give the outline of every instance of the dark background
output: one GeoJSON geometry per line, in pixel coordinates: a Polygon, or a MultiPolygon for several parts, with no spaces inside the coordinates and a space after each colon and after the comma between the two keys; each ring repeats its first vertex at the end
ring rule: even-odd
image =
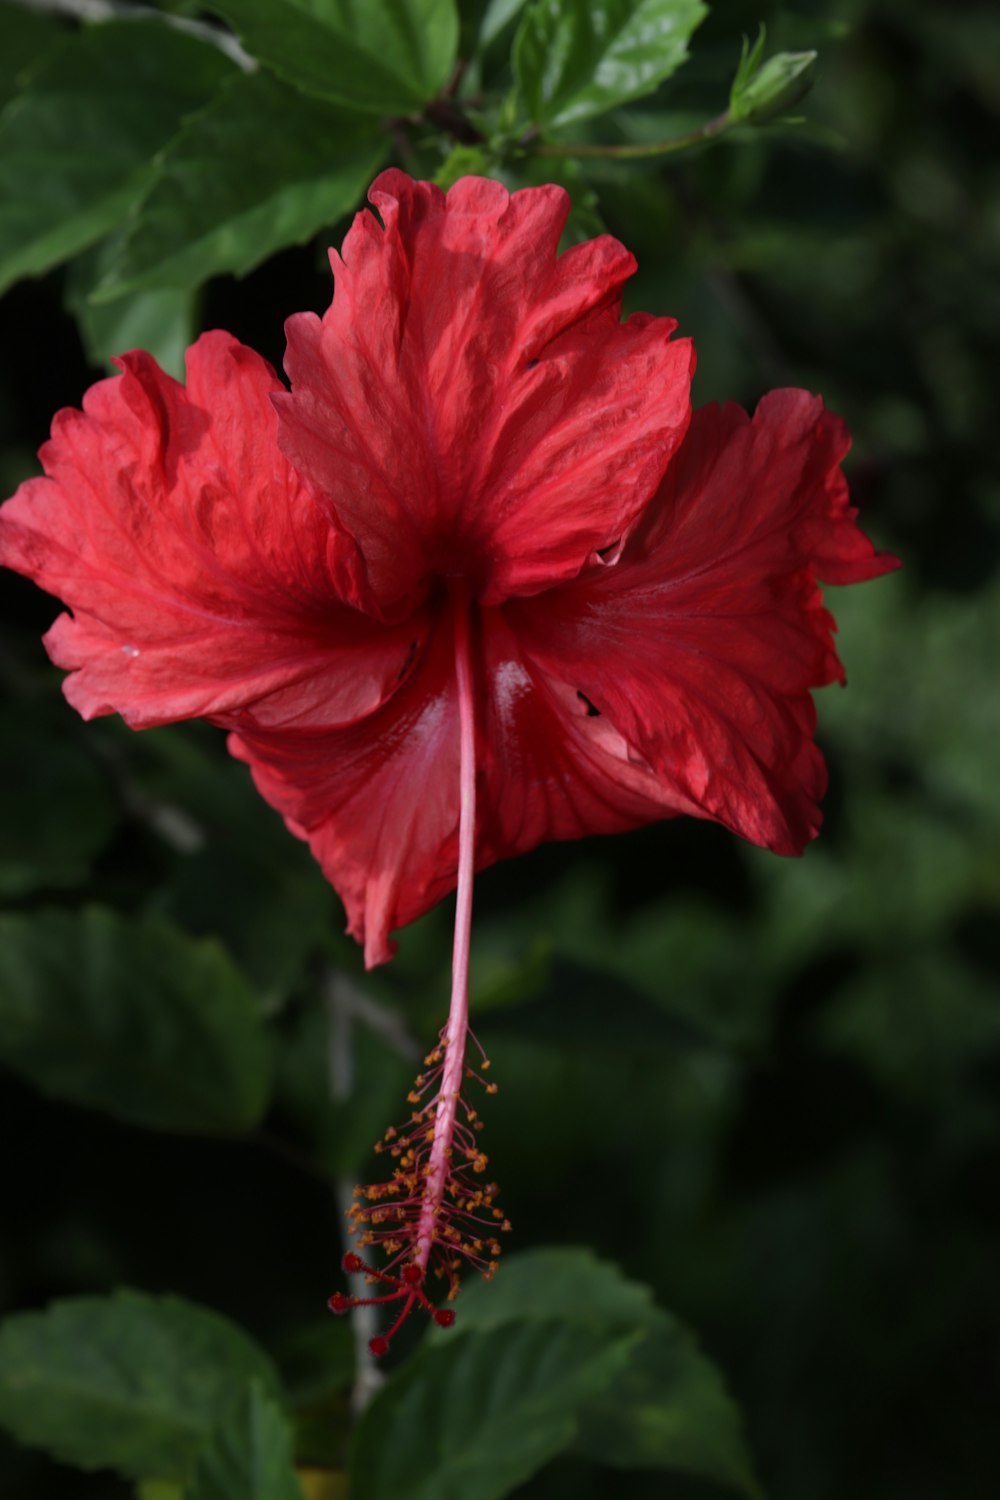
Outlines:
{"type": "MultiPolygon", "coordinates": [[[[503,1089],[488,1111],[491,1152],[518,1245],[588,1243],[642,1281],[697,1331],[739,1398],[765,1488],[777,1500],[992,1500],[999,1493],[1000,1177],[1000,875],[998,481],[995,462],[1000,230],[1000,20],[994,6],[859,0],[840,6],[717,5],[670,97],[671,109],[695,108],[731,62],[735,42],[769,11],[774,45],[818,47],[821,71],[798,133],[782,127],[665,166],[590,174],[606,223],[640,259],[630,305],[676,316],[699,350],[696,398],[755,399],[780,383],[820,390],[856,434],[848,471],[865,530],[905,561],[901,574],[846,592],[829,591],[851,686],[821,695],[820,736],[832,769],[825,830],[801,861],[779,861],[706,824],[675,821],[618,840],[544,849],[479,879],[473,957],[481,1034],[503,1089]]],[[[84,728],[63,702],[37,639],[56,609],[26,583],[4,578],[2,803],[42,871],[25,880],[8,851],[2,892],[11,908],[99,899],[127,912],[164,911],[192,930],[222,933],[272,1006],[284,1061],[279,1099],[260,1137],[232,1144],[154,1135],[45,1098],[8,1072],[0,1093],[3,1170],[0,1312],[119,1284],[177,1291],[229,1313],[274,1347],[290,1351],[337,1283],[339,1216],[311,1161],[337,1155],[314,1124],[323,1066],[314,920],[341,925],[334,901],[209,730],[182,728],[133,739],[108,721],[84,728]],[[210,828],[209,853],[177,850],[134,810],[134,787],[150,788],[210,828]],[[174,736],[198,759],[194,779],[170,769],[174,736]]],[[[58,273],[16,287],[0,305],[0,463],[7,491],[27,472],[55,407],[76,403],[96,372],[86,364],[58,273]]],[[[329,296],[318,250],[286,251],[243,280],[211,283],[201,313],[280,362],[284,316],[329,296]]],[[[427,1037],[444,1005],[449,912],[438,911],[405,937],[400,961],[370,983],[427,1037]]],[[[660,1474],[621,1474],[567,1458],[519,1492],[527,1496],[704,1496],[714,1491],[660,1474]]],[[[61,1469],[0,1439],[0,1492],[28,1500],[128,1494],[118,1480],[61,1469]]],[[[365,1171],[363,1147],[393,1115],[401,1068],[366,1042],[357,1105],[343,1129],[350,1171],[365,1171]]],[[[359,956],[333,939],[326,955],[360,974],[359,956]]]]}

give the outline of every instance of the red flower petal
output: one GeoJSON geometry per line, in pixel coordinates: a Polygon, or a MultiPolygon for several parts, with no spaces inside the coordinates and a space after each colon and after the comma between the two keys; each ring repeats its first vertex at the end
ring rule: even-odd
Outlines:
{"type": "Polygon", "coordinates": [[[636,264],[628,251],[607,236],[555,256],[569,204],[564,190],[553,186],[514,193],[487,179],[464,178],[447,193],[390,169],[376,181],[370,196],[383,218],[383,229],[368,211],[358,215],[335,264],[336,296],[322,322],[309,313],[289,320],[287,365],[293,394],[278,397],[282,447],[359,544],[373,589],[386,610],[398,614],[425,594],[434,576],[462,575],[484,604],[539,590],[577,573],[590,553],[627,533],[658,482],[689,420],[690,344],[668,342],[674,321],[641,317],[620,324],[621,286],[636,264]]]}
{"type": "Polygon", "coordinates": [[[419,622],[390,630],[351,606],[364,599],[352,543],[335,529],[277,449],[271,395],[280,384],[267,363],[223,333],[207,334],[189,352],[187,389],[168,377],[145,353],[124,356],[121,377],[103,381],[87,392],[83,411],[60,411],[41,455],[48,477],[28,481],[0,513],[0,561],[25,573],[75,611],[59,617],[45,639],[54,662],[71,671],[65,694],[86,718],[117,711],[136,728],[199,715],[225,720],[248,708],[259,722],[332,723],[370,711],[396,682],[419,622]]]}
{"type": "Polygon", "coordinates": [[[553,840],[570,840],[594,834],[616,833],[694,809],[682,797],[669,795],[607,719],[592,715],[585,699],[574,687],[545,675],[529,657],[508,622],[508,608],[485,612],[479,671],[479,706],[483,790],[477,844],[479,867],[553,840]]]}
{"type": "Polygon", "coordinates": [[[364,947],[369,968],[393,956],[387,934],[425,912],[455,886],[459,807],[459,757],[458,712],[452,629],[447,619],[437,625],[399,690],[376,710],[358,722],[339,729],[315,730],[249,727],[230,737],[231,753],[249,762],[259,792],[286,818],[293,833],[304,837],[346,906],[350,932],[364,947]]]}
{"type": "Polygon", "coordinates": [[[844,427],[803,391],[773,392],[751,420],[736,407],[700,412],[688,431],[691,349],[668,341],[674,324],[642,315],[620,324],[621,287],[633,258],[608,236],[556,257],[567,201],[557,187],[508,194],[499,184],[467,178],[448,194],[390,171],[372,189],[384,226],[362,213],[347,237],[331,311],[289,323],[290,396],[264,362],[223,334],[206,335],[190,353],[186,390],[139,353],[125,357],[122,378],[94,386],[81,412],[61,412],[42,456],[49,477],[28,482],[0,515],[0,560],[28,574],[71,606],[46,638],[54,661],[70,669],[66,695],[87,716],[118,710],[135,727],[202,715],[235,731],[230,744],[339,889],[369,965],[390,956],[389,933],[427,910],[456,883],[460,735],[452,609],[470,596],[478,785],[477,867],[552,840],[623,829],[682,812],[712,818],[780,852],[798,852],[817,829],[826,771],[813,741],[812,687],[843,677],[815,577],[846,584],[890,569],[856,528],[838,465],[848,446],[844,427]]]}
{"type": "Polygon", "coordinates": [[[814,581],[817,574],[844,583],[873,577],[897,565],[895,559],[877,553],[855,525],[839,463],[849,445],[845,427],[804,391],[777,391],[762,401],[752,422],[736,405],[699,411],[647,517],[614,566],[596,566],[575,582],[537,599],[511,602],[507,613],[534,667],[583,692],[655,772],[667,796],[780,853],[799,853],[821,824],[817,802],[826,787],[825,765],[813,741],[815,712],[809,689],[844,677],[831,639],[834,626],[814,581]]]}
{"type": "MultiPolygon", "coordinates": [[[[455,887],[459,812],[458,710],[452,623],[447,608],[408,679],[375,713],[350,726],[319,731],[254,729],[230,737],[231,752],[249,762],[259,791],[308,843],[347,907],[350,933],[364,945],[368,967],[392,957],[389,933],[420,916],[455,887]]],[[[478,870],[549,840],[620,831],[691,808],[679,795],[670,801],[649,770],[631,761],[624,740],[605,722],[590,719],[577,695],[543,679],[526,661],[499,608],[482,612],[476,642],[477,750],[482,812],[477,833],[476,864],[478,870]]]]}

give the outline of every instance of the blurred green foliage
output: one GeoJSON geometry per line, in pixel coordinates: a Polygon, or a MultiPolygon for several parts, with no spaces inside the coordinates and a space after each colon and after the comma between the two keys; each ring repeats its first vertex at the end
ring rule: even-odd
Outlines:
{"type": "Polygon", "coordinates": [[[696,399],[755,399],[778,383],[818,388],[856,434],[849,475],[866,530],[905,559],[899,576],[832,598],[851,687],[821,695],[819,732],[833,771],[824,833],[801,861],[776,860],[707,825],[675,821],[615,841],[545,849],[479,879],[473,961],[475,1023],[501,1085],[487,1127],[517,1250],[494,1284],[464,1293],[457,1327],[407,1349],[351,1437],[352,1339],[322,1308],[337,1283],[342,1230],[333,1184],[363,1175],[448,993],[449,911],[437,910],[405,934],[396,963],[365,978],[330,891],[213,732],[198,726],[131,735],[115,722],[78,723],[37,641],[55,609],[20,579],[6,578],[0,728],[0,1127],[5,1149],[0,1285],[0,1491],[19,1500],[296,1500],[461,1500],[497,1496],[697,1500],[739,1492],[782,1500],[994,1500],[999,1491],[1000,1193],[1000,696],[1000,493],[993,414],[1000,311],[1000,19],[987,0],[940,9],[928,0],[698,4],[688,0],[217,0],[246,50],[214,46],[221,25],[186,0],[149,17],[85,27],[3,1],[0,6],[0,283],[0,475],[5,493],[30,472],[54,409],[76,403],[109,354],[140,341],[176,372],[190,329],[222,325],[280,362],[283,318],[330,296],[325,256],[383,162],[445,182],[470,170],[571,188],[573,237],[611,229],[639,257],[628,305],[674,315],[699,349],[696,399]],[[692,135],[725,112],[741,54],[766,25],[756,99],[799,66],[778,57],[820,54],[801,120],[729,125],[703,150],[620,154],[692,135]]]}

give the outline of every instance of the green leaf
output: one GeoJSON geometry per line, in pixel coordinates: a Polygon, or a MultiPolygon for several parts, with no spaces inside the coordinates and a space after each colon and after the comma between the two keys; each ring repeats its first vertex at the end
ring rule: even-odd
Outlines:
{"type": "MultiPolygon", "coordinates": [[[[480,922],[473,987],[475,1008],[508,1006],[543,997],[537,1018],[511,1011],[511,1026],[526,1026],[543,1039],[554,1017],[562,1014],[561,1054],[576,1041],[578,1027],[600,1054],[609,1046],[608,1014],[616,1016],[610,1045],[641,1046],[642,1016],[633,1003],[637,995],[661,1012],[661,1021],[648,1023],[662,1036],[664,1060],[670,1046],[678,1056],[697,1048],[715,1051],[759,1045],[774,998],[761,962],[757,930],[728,918],[701,898],[673,896],[668,909],[655,901],[626,915],[614,909],[608,873],[581,862],[534,901],[530,910],[480,922]],[[579,1019],[575,1009],[578,983],[583,994],[579,1019]],[[619,1005],[625,1005],[625,1026],[618,1027],[619,1005]],[[548,934],[548,947],[538,941],[541,930],[548,934]]],[[[485,1024],[493,1031],[492,1013],[485,1024]]]]}
{"type": "Polygon", "coordinates": [[[646,1337],[634,1351],[627,1367],[609,1388],[588,1405],[575,1448],[580,1453],[607,1465],[623,1468],[660,1468],[688,1473],[726,1485],[749,1497],[760,1497],[738,1410],[727,1392],[717,1369],[699,1350],[693,1338],[671,1314],[658,1310],[651,1319],[646,1337]]]}
{"type": "Polygon", "coordinates": [[[193,1483],[186,1492],[185,1500],[304,1500],[302,1488],[294,1471],[290,1427],[280,1407],[254,1381],[228,1421],[218,1429],[199,1459],[193,1483]]]}
{"type": "Polygon", "coordinates": [[[837,1004],[817,1019],[817,1030],[828,1048],[846,1055],[871,1074],[886,1092],[898,1096],[913,1111],[934,1109],[953,1134],[959,1124],[981,1126],[980,1115],[1000,1124],[995,1101],[984,1086],[982,1109],[978,1109],[971,1081],[981,1059],[1000,1056],[1000,1014],[992,975],[980,973],[966,961],[931,941],[912,939],[906,952],[894,948],[881,958],[872,958],[864,969],[847,981],[837,996],[837,1004]]]}
{"type": "Polygon", "coordinates": [[[26,70],[39,61],[47,50],[65,36],[65,30],[55,18],[29,10],[15,4],[0,4],[0,108],[15,93],[26,70]]]}
{"type": "MultiPolygon", "coordinates": [[[[629,1330],[647,1325],[657,1312],[649,1288],[627,1280],[615,1266],[599,1259],[587,1248],[544,1248],[503,1258],[502,1272],[492,1281],[470,1280],[463,1289],[457,1308],[457,1325],[463,1333],[491,1331],[512,1322],[560,1320],[629,1330]]],[[[434,1342],[447,1342],[456,1335],[434,1328],[428,1337],[434,1342]]]]}
{"type": "Polygon", "coordinates": [[[215,942],[195,941],[155,920],[128,922],[100,907],[79,912],[56,911],[0,917],[0,1058],[46,1093],[103,1110],[119,1118],[148,1128],[201,1133],[232,1133],[251,1127],[265,1108],[269,1086],[269,1055],[255,997],[224,951],[215,942]]]}
{"type": "Polygon", "coordinates": [[[120,253],[122,236],[117,234],[72,262],[66,277],[64,299],[68,311],[74,316],[89,363],[112,372],[111,358],[133,349],[144,349],[153,355],[164,370],[178,380],[184,378],[186,349],[195,337],[196,299],[191,290],[169,288],[136,292],[118,299],[111,306],[95,304],[91,295],[114,258],[120,253]]]}
{"type": "Polygon", "coordinates": [[[105,281],[104,297],[117,297],[123,291],[160,287],[191,288],[220,273],[244,274],[279,249],[302,242],[356,208],[389,152],[389,141],[370,116],[359,116],[304,95],[262,71],[236,77],[201,113],[191,119],[158,160],[148,192],[137,209],[133,226],[105,281]]]}
{"type": "Polygon", "coordinates": [[[304,972],[311,955],[350,941],[339,937],[343,924],[333,892],[303,844],[293,843],[286,829],[278,825],[285,847],[270,858],[268,846],[253,847],[237,833],[211,837],[201,849],[181,857],[160,893],[164,915],[190,932],[219,938],[252,982],[268,1012],[280,1007],[304,972]]]}
{"type": "Polygon", "coordinates": [[[0,714],[0,896],[20,897],[40,889],[78,886],[87,880],[93,863],[110,841],[120,820],[107,777],[67,723],[64,705],[56,705],[54,718],[41,711],[30,716],[6,707],[0,714]]]}
{"type": "Polygon", "coordinates": [[[580,1410],[614,1380],[628,1360],[636,1335],[551,1321],[515,1323],[486,1332],[455,1336],[446,1342],[429,1344],[384,1386],[356,1428],[351,1461],[352,1493],[364,1500],[498,1500],[574,1441],[580,1410]]]}
{"type": "MultiPolygon", "coordinates": [[[[457,1326],[463,1334],[558,1318],[566,1324],[605,1328],[607,1335],[642,1328],[645,1334],[610,1385],[586,1404],[575,1450],[611,1466],[680,1470],[726,1484],[749,1496],[758,1495],[739,1415],[715,1366],[701,1353],[690,1333],[669,1313],[655,1306],[648,1289],[625,1278],[617,1268],[596,1258],[589,1251],[574,1248],[540,1250],[508,1258],[493,1284],[470,1283],[457,1303],[457,1326]]],[[[442,1343],[449,1335],[435,1329],[429,1342],[442,1343]]]]}
{"type": "Polygon", "coordinates": [[[731,86],[730,101],[746,84],[760,66],[766,43],[767,27],[760,22],[757,36],[752,45],[745,34],[742,40],[741,57],[731,86]]]}
{"type": "Polygon", "coordinates": [[[458,35],[458,17],[453,0],[210,0],[237,32],[248,51],[300,89],[364,112],[382,116],[419,111],[446,84],[454,65],[458,35]]]}
{"type": "Polygon", "coordinates": [[[488,0],[479,29],[479,47],[484,48],[490,45],[504,30],[524,7],[526,0],[488,0]]]}
{"type": "Polygon", "coordinates": [[[123,1290],[108,1298],[86,1297],[54,1303],[45,1312],[17,1314],[0,1325],[0,1425],[19,1440],[84,1469],[111,1468],[138,1479],[186,1479],[211,1433],[229,1418],[250,1381],[257,1381],[270,1396],[278,1393],[278,1378],[265,1354],[238,1327],[213,1312],[175,1297],[156,1297],[123,1290]]]}
{"type": "Polygon", "coordinates": [[[355,1339],[349,1318],[317,1318],[313,1311],[302,1321],[284,1330],[273,1347],[274,1357],[281,1373],[289,1404],[301,1415],[303,1407],[316,1408],[323,1412],[329,1426],[332,1399],[350,1390],[355,1374],[355,1339]]]}
{"type": "Polygon", "coordinates": [[[494,174],[495,170],[492,154],[487,146],[459,144],[454,145],[442,164],[434,176],[434,183],[446,191],[463,176],[474,175],[485,176],[494,174]]]}
{"type": "Polygon", "coordinates": [[[708,11],[702,0],[591,0],[584,6],[569,0],[536,0],[522,19],[514,44],[513,58],[515,73],[532,119],[541,126],[560,126],[606,112],[623,103],[652,92],[684,63],[689,38],[708,11]]]}
{"type": "Polygon", "coordinates": [[[658,1053],[665,1058],[716,1045],[710,1033],[696,1024],[657,1005],[620,975],[550,953],[546,960],[525,966],[522,978],[523,990],[488,1015],[484,1028],[490,1039],[507,1031],[522,1040],[540,1041],[558,1047],[561,1052],[631,1052],[642,1054],[658,1053]],[[609,1013],[614,1017],[614,1027],[609,1027],[609,1013]],[[532,1003],[543,996],[542,1004],[532,1003]]]}
{"type": "Polygon", "coordinates": [[[150,158],[171,137],[183,115],[202,106],[234,66],[219,50],[158,22],[128,21],[82,29],[49,53],[0,116],[0,292],[23,275],[38,275],[101,238],[126,214],[142,186],[150,158]]]}
{"type": "Polygon", "coordinates": [[[193,294],[182,289],[163,288],[135,293],[110,306],[96,305],[87,297],[77,304],[75,315],[82,342],[89,361],[95,365],[109,366],[113,357],[130,350],[141,349],[150,352],[165,371],[176,379],[184,379],[185,353],[195,336],[196,302],[193,294]]]}

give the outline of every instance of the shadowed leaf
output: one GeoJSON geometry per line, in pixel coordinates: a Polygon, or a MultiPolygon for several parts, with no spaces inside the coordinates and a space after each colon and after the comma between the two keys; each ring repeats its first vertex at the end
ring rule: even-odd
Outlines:
{"type": "Polygon", "coordinates": [[[87,880],[92,865],[114,833],[119,818],[107,779],[65,720],[63,707],[56,704],[54,717],[39,711],[31,721],[10,709],[0,714],[0,896],[19,897],[40,889],[78,886],[87,880]]]}
{"type": "MultiPolygon", "coordinates": [[[[522,1325],[558,1318],[585,1328],[603,1327],[607,1336],[642,1329],[646,1335],[632,1347],[626,1363],[606,1388],[585,1404],[574,1449],[607,1465],[626,1468],[663,1468],[687,1472],[723,1483],[751,1497],[759,1496],[738,1412],[727,1393],[720,1374],[679,1320],[653,1303],[649,1289],[626,1279],[616,1268],[581,1249],[544,1249],[509,1258],[494,1284],[470,1283],[458,1303],[458,1325],[463,1335],[496,1330],[515,1321],[522,1325]]],[[[447,1335],[434,1331],[432,1341],[443,1344],[447,1335]]]]}
{"type": "Polygon", "coordinates": [[[186,1494],[186,1500],[304,1500],[303,1490],[293,1468],[291,1431],[282,1411],[255,1381],[226,1423],[219,1428],[199,1458],[194,1480],[186,1494]]]}
{"type": "Polygon", "coordinates": [[[276,1395],[278,1379],[266,1356],[239,1328],[216,1314],[175,1297],[153,1297],[125,1291],[108,1298],[87,1297],[55,1303],[44,1312],[20,1314],[7,1319],[0,1330],[0,1425],[21,1441],[84,1469],[112,1468],[130,1477],[169,1480],[189,1477],[198,1454],[215,1428],[230,1418],[249,1381],[259,1382],[261,1391],[276,1395]]]}
{"type": "Polygon", "coordinates": [[[65,35],[64,28],[52,17],[11,4],[0,5],[0,106],[4,105],[10,96],[15,93],[27,70],[41,59],[45,52],[65,35]]]}
{"type": "Polygon", "coordinates": [[[429,1345],[386,1385],[367,1410],[356,1432],[352,1458],[352,1493],[362,1500],[498,1500],[573,1441],[580,1413],[588,1401],[607,1387],[624,1367],[635,1339],[632,1333],[564,1324],[552,1319],[546,1322],[517,1323],[429,1345]]]}
{"type": "Polygon", "coordinates": [[[194,941],[159,921],[131,922],[93,906],[79,913],[56,911],[0,917],[0,1058],[46,1093],[93,1107],[147,1128],[199,1133],[231,1133],[250,1127],[260,1116],[269,1091],[269,1055],[255,996],[220,946],[210,941],[194,941]]]}
{"type": "Polygon", "coordinates": [[[176,30],[154,23],[127,21],[81,30],[47,53],[0,117],[0,291],[24,275],[38,275],[104,236],[123,217],[141,190],[150,158],[168,141],[185,115],[201,106],[235,67],[218,50],[176,30]]]}

